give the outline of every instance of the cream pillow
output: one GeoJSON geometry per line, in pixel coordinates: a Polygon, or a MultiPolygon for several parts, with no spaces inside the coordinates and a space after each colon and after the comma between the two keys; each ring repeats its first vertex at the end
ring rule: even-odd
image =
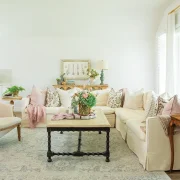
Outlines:
{"type": "Polygon", "coordinates": [[[75,88],[68,90],[57,89],[57,91],[58,91],[61,103],[62,106],[66,108],[72,107],[71,106],[72,96],[76,93],[82,89],[80,89],[75,87],[75,88]]]}
{"type": "Polygon", "coordinates": [[[108,96],[109,98],[109,91],[111,90],[108,89],[104,89],[106,90],[96,90],[91,92],[96,96],[96,106],[107,106],[108,96]]]}
{"type": "Polygon", "coordinates": [[[122,107],[136,110],[142,110],[143,108],[143,100],[144,90],[142,89],[140,90],[135,92],[131,92],[127,90],[126,89],[125,95],[125,97],[124,106],[122,107]]]}

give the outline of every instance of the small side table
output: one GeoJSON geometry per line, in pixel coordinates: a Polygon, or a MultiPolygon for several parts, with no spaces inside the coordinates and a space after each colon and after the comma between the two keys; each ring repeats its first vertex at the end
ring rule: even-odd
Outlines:
{"type": "Polygon", "coordinates": [[[176,114],[178,115],[172,115],[171,118],[169,129],[169,137],[171,149],[171,162],[170,171],[172,172],[174,164],[174,138],[173,140],[174,133],[174,129],[176,126],[180,126],[180,114],[176,114]]]}
{"type": "Polygon", "coordinates": [[[13,97],[11,96],[7,97],[9,96],[4,96],[2,99],[2,100],[9,101],[11,105],[14,105],[14,100],[22,100],[22,97],[21,96],[13,97]]]}

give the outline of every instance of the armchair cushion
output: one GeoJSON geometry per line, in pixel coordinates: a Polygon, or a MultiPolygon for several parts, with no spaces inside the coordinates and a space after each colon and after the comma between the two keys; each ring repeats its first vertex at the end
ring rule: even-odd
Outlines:
{"type": "Polygon", "coordinates": [[[5,129],[9,127],[20,123],[21,121],[21,119],[16,117],[7,117],[3,118],[0,118],[0,130],[3,129],[5,129]]]}
{"type": "Polygon", "coordinates": [[[13,106],[8,104],[4,104],[0,102],[0,117],[12,117],[13,115],[13,106]]]}

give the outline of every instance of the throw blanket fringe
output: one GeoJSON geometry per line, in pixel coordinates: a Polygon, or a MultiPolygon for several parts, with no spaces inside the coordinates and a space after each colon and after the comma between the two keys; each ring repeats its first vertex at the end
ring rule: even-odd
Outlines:
{"type": "Polygon", "coordinates": [[[27,111],[29,119],[29,124],[30,128],[35,128],[38,123],[40,122],[44,122],[44,121],[46,117],[46,111],[44,106],[40,105],[35,105],[37,106],[32,105],[28,105],[27,107],[27,111]]]}
{"type": "MultiPolygon", "coordinates": [[[[162,116],[158,116],[158,117],[160,121],[164,131],[167,137],[169,134],[169,127],[171,119],[171,117],[167,115],[160,115],[162,116]]],[[[179,134],[180,132],[180,127],[175,127],[174,131],[174,135],[177,134],[179,134]]]]}

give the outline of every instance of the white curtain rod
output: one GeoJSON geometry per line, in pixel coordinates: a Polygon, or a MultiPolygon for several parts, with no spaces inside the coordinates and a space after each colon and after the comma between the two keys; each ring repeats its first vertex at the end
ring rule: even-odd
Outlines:
{"type": "Polygon", "coordinates": [[[179,8],[180,10],[180,5],[178,6],[170,12],[167,14],[169,15],[174,12],[178,10],[179,8]]]}

